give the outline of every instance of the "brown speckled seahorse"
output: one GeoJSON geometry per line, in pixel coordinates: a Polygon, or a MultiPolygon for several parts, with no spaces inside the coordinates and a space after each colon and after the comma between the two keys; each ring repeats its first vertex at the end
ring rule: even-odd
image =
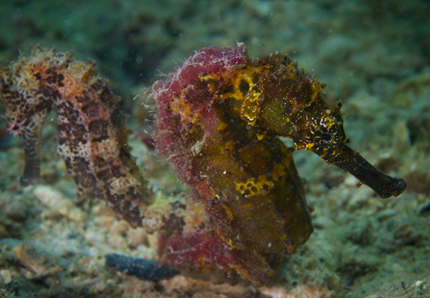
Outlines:
{"type": "Polygon", "coordinates": [[[84,195],[90,198],[104,199],[116,212],[120,218],[125,219],[134,227],[143,225],[142,220],[144,216],[140,210],[150,202],[144,182],[129,152],[127,141],[128,133],[123,124],[123,119],[117,107],[120,98],[109,90],[105,81],[97,76],[93,61],[86,63],[75,61],[70,54],[56,53],[54,49],[42,50],[35,48],[29,58],[21,57],[18,61],[3,65],[0,71],[0,90],[1,100],[6,106],[9,132],[25,139],[25,170],[20,182],[25,185],[34,183],[39,179],[40,166],[39,153],[41,129],[51,109],[56,109],[57,115],[58,154],[64,159],[68,172],[74,179],[78,188],[78,195],[84,195]]]}

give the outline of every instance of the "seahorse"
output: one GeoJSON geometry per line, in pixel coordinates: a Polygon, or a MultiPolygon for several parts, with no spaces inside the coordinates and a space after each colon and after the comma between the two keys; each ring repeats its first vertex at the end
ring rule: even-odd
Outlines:
{"type": "Polygon", "coordinates": [[[151,96],[157,104],[157,128],[156,141],[158,152],[174,164],[183,182],[190,186],[193,192],[192,199],[203,203],[210,220],[207,235],[201,242],[203,248],[206,243],[222,240],[227,256],[218,251],[216,261],[201,257],[197,263],[183,244],[195,234],[181,231],[166,239],[161,259],[163,263],[179,269],[183,267],[199,268],[207,272],[214,272],[229,265],[223,272],[229,277],[239,274],[243,278],[256,282],[267,281],[274,273],[284,256],[291,254],[294,248],[304,244],[313,231],[310,214],[311,208],[307,205],[302,181],[298,174],[292,157],[293,149],[287,147],[278,137],[292,138],[296,149],[310,150],[329,162],[352,174],[384,198],[401,194],[407,186],[404,180],[392,178],[378,171],[356,152],[348,147],[339,105],[331,106],[324,102],[321,92],[325,85],[298,69],[297,65],[286,54],[276,53],[261,59],[251,60],[243,43],[239,43],[235,48],[207,47],[199,50],[163,81],[153,84],[151,96]]]}
{"type": "Polygon", "coordinates": [[[21,182],[25,185],[34,183],[39,179],[40,167],[39,153],[42,127],[51,109],[56,109],[57,115],[58,154],[64,159],[68,172],[74,179],[78,188],[78,194],[107,201],[121,218],[127,220],[133,227],[142,226],[143,215],[141,211],[149,204],[150,198],[139,170],[135,165],[127,143],[128,132],[123,125],[123,120],[118,105],[120,98],[112,93],[107,86],[106,81],[97,76],[94,62],[87,63],[75,61],[69,53],[56,53],[54,49],[42,50],[36,47],[28,58],[22,57],[16,62],[3,65],[0,71],[1,86],[1,100],[6,106],[6,117],[10,134],[24,137],[25,167],[21,182]]]}

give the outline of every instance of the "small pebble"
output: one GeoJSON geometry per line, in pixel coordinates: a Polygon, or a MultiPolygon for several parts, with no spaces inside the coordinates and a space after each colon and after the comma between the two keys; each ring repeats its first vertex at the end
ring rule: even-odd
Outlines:
{"type": "Polygon", "coordinates": [[[380,222],[384,220],[397,214],[399,212],[395,209],[388,209],[380,212],[377,216],[377,220],[380,222]]]}
{"type": "Polygon", "coordinates": [[[10,283],[11,283],[12,279],[12,275],[10,271],[8,270],[1,270],[0,273],[0,275],[3,280],[3,284],[6,285],[10,283]]]}
{"type": "Polygon", "coordinates": [[[81,209],[77,208],[72,201],[65,198],[62,193],[49,186],[37,185],[34,189],[33,193],[36,198],[43,204],[47,206],[52,210],[74,221],[83,222],[85,217],[81,209]]]}

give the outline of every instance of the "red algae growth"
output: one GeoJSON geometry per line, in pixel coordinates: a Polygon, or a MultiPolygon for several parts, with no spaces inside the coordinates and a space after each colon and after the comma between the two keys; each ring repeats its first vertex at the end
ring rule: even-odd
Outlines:
{"type": "Polygon", "coordinates": [[[150,232],[158,231],[159,249],[159,265],[166,265],[188,275],[220,281],[229,280],[232,284],[244,279],[259,284],[269,281],[285,256],[291,255],[295,247],[305,244],[313,230],[310,214],[311,208],[307,205],[302,181],[297,172],[292,155],[294,149],[287,147],[278,137],[292,138],[296,149],[307,149],[352,174],[382,197],[397,196],[405,190],[407,184],[401,179],[392,178],[378,171],[356,152],[348,147],[339,105],[331,106],[325,103],[321,95],[324,85],[297,68],[297,64],[286,55],[277,53],[262,59],[251,60],[243,43],[231,48],[206,47],[198,51],[163,81],[158,81],[153,85],[150,96],[157,104],[157,128],[154,135],[157,151],[174,165],[181,180],[192,189],[191,200],[171,205],[162,216],[155,218],[151,210],[152,197],[131,156],[127,144],[128,133],[117,105],[119,98],[111,93],[103,80],[96,75],[93,63],[75,62],[70,55],[35,49],[31,56],[3,66],[0,72],[1,100],[6,106],[10,133],[25,137],[26,164],[22,182],[28,184],[37,182],[40,166],[38,156],[41,129],[50,109],[57,109],[59,153],[64,159],[68,170],[78,186],[79,193],[88,197],[107,201],[122,219],[127,220],[133,227],[142,226],[150,232]]]}

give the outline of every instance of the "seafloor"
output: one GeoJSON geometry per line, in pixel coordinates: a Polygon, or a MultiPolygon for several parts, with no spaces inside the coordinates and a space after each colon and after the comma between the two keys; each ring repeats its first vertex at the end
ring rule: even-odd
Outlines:
{"type": "Polygon", "coordinates": [[[295,156],[301,177],[306,179],[307,200],[314,207],[313,220],[315,231],[309,241],[284,262],[273,282],[262,287],[218,285],[181,276],[155,283],[139,280],[105,267],[104,255],[112,252],[132,256],[155,257],[155,237],[140,229],[133,230],[103,204],[85,200],[75,200],[76,188],[71,178],[66,175],[63,161],[56,157],[56,128],[54,119],[45,125],[43,133],[42,178],[36,186],[21,187],[19,180],[24,165],[22,140],[7,137],[5,120],[0,120],[0,297],[306,297],[430,297],[430,1],[319,0],[313,1],[225,0],[221,1],[93,0],[58,1],[38,0],[0,0],[0,62],[16,59],[21,51],[28,54],[32,45],[55,46],[61,51],[73,51],[76,58],[97,60],[100,75],[110,79],[110,87],[123,97],[122,109],[130,114],[128,126],[136,132],[130,141],[139,165],[161,198],[188,196],[188,190],[180,184],[166,162],[155,156],[140,140],[140,133],[150,128],[152,116],[144,97],[144,89],[161,76],[169,72],[197,49],[206,45],[226,46],[245,41],[251,57],[263,56],[275,51],[286,52],[309,72],[315,70],[318,79],[328,85],[324,92],[327,102],[342,101],[346,133],[352,140],[351,146],[384,172],[406,180],[409,188],[397,198],[381,199],[365,185],[357,189],[357,180],[309,152],[296,152],[295,156]]]}

